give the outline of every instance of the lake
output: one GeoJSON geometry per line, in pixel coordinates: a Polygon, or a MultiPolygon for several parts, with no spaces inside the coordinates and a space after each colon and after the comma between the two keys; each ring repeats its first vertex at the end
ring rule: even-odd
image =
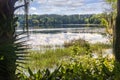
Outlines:
{"type": "MultiPolygon", "coordinates": [[[[107,36],[101,34],[105,33],[105,28],[88,27],[81,27],[79,28],[55,28],[39,29],[30,29],[29,32],[29,41],[27,43],[31,48],[36,50],[40,50],[40,47],[43,46],[54,46],[52,47],[56,46],[63,47],[61,46],[65,43],[63,42],[68,42],[74,39],[80,39],[80,38],[85,40],[91,43],[95,43],[99,42],[104,43],[108,43],[109,41],[107,36]]],[[[21,32],[23,30],[17,30],[17,32],[21,32]]]]}

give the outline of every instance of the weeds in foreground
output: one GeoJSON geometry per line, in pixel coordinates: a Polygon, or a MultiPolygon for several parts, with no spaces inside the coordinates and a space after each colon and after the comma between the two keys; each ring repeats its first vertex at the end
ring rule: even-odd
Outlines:
{"type": "Polygon", "coordinates": [[[69,53],[69,49],[65,48],[67,49],[58,49],[54,50],[50,49],[52,50],[47,50],[44,52],[31,51],[29,55],[31,57],[30,62],[29,60],[27,65],[26,63],[26,67],[29,67],[34,70],[39,69],[50,68],[54,68],[60,61],[61,60],[65,58],[66,57],[71,55],[71,53],[69,53]]]}
{"type": "Polygon", "coordinates": [[[50,68],[54,68],[59,65],[60,65],[62,60],[65,60],[69,58],[74,56],[75,55],[79,56],[81,55],[85,55],[89,54],[96,53],[100,54],[102,50],[102,49],[106,49],[111,48],[111,45],[107,44],[99,43],[94,44],[90,44],[86,41],[80,39],[78,40],[73,41],[70,43],[65,43],[67,44],[64,44],[68,46],[65,46],[65,48],[58,48],[54,50],[53,49],[49,49],[43,52],[41,51],[42,52],[38,51],[30,51],[30,52],[29,56],[31,57],[30,62],[29,60],[27,65],[26,63],[26,67],[30,67],[32,70],[41,69],[50,68]],[[69,46],[67,45],[69,44],[69,46]]]}
{"type": "Polygon", "coordinates": [[[107,57],[109,56],[104,57],[104,58],[100,56],[97,58],[95,58],[89,55],[84,55],[80,56],[75,56],[71,58],[70,57],[67,61],[63,61],[61,65],[52,72],[48,69],[43,70],[39,70],[36,72],[32,72],[32,71],[29,67],[28,69],[28,73],[29,75],[27,76],[23,74],[21,74],[18,76],[20,80],[119,80],[120,78],[119,76],[120,72],[120,64],[116,62],[115,61],[114,56],[111,58],[107,57]]]}
{"type": "Polygon", "coordinates": [[[43,54],[42,52],[30,51],[32,52],[28,55],[31,56],[31,60],[29,63],[26,67],[30,67],[28,69],[28,75],[23,74],[25,73],[19,73],[21,74],[17,77],[21,80],[119,80],[120,78],[118,74],[120,74],[120,64],[116,62],[115,61],[114,57],[112,54],[105,57],[104,57],[101,55],[97,54],[97,58],[92,55],[93,52],[97,52],[103,49],[111,48],[111,45],[107,44],[103,44],[99,43],[95,44],[90,44],[86,42],[79,44],[79,40],[77,44],[76,42],[71,45],[66,47],[62,49],[50,50],[46,50],[43,54]],[[54,67],[53,71],[49,70],[50,67],[54,67]],[[38,69],[38,71],[36,72],[32,71],[36,69],[38,69]],[[57,64],[58,64],[57,67],[55,67],[53,66],[57,64]],[[62,66],[59,66],[60,65],[62,66]],[[46,68],[48,69],[45,69],[46,68]]]}

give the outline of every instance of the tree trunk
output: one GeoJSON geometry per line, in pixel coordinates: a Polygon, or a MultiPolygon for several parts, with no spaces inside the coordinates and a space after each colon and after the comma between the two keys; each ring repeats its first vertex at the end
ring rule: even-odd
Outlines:
{"type": "Polygon", "coordinates": [[[120,0],[117,0],[117,14],[116,21],[116,25],[114,29],[114,33],[113,46],[113,51],[115,55],[115,57],[118,62],[120,62],[120,0]]]}
{"type": "MultiPolygon", "coordinates": [[[[24,5],[19,6],[15,7],[15,3],[20,0],[0,0],[0,80],[16,80],[16,74],[15,76],[16,68],[16,67],[20,66],[19,64],[21,63],[22,65],[22,61],[26,60],[24,58],[23,52],[24,53],[26,49],[27,48],[23,48],[24,46],[23,42],[15,42],[17,41],[15,31],[16,31],[15,29],[17,25],[16,26],[17,17],[15,17],[14,12],[16,8],[25,7],[25,12],[26,20],[27,23],[28,18],[27,19],[28,0],[22,0],[24,1],[24,5]],[[18,62],[18,64],[15,63],[18,62]]],[[[28,26],[28,25],[26,22],[26,26],[28,26]]],[[[28,27],[27,28],[28,30],[28,27]]]]}
{"type": "Polygon", "coordinates": [[[1,57],[0,64],[0,80],[15,80],[16,63],[16,56],[14,43],[15,39],[14,40],[15,36],[14,38],[15,34],[15,30],[16,24],[15,26],[16,21],[14,17],[14,7],[15,1],[18,1],[16,0],[0,0],[0,59],[1,57]]]}

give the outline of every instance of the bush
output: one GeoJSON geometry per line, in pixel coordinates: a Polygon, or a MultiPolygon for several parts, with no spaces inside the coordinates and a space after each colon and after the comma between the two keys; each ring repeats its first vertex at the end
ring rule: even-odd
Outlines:
{"type": "Polygon", "coordinates": [[[64,47],[69,47],[74,45],[78,45],[82,47],[83,47],[87,44],[90,44],[88,42],[82,39],[76,39],[78,40],[75,39],[73,40],[72,40],[69,42],[64,42],[64,47]]]}

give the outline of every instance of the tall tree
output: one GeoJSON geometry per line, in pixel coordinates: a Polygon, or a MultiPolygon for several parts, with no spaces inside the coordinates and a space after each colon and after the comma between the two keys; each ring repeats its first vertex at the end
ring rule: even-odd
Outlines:
{"type": "MultiPolygon", "coordinates": [[[[19,39],[17,39],[16,28],[17,24],[16,26],[17,17],[15,17],[15,10],[17,10],[19,8],[24,6],[25,8],[25,15],[28,16],[27,15],[28,4],[29,0],[23,0],[23,2],[24,4],[19,6],[15,6],[16,2],[20,1],[18,0],[0,0],[0,58],[1,56],[0,65],[0,80],[16,80],[16,76],[15,75],[16,69],[18,65],[16,62],[18,60],[20,61],[17,63],[21,63],[20,59],[21,60],[23,60],[22,56],[24,56],[21,54],[25,52],[22,50],[26,49],[22,47],[25,45],[21,44],[23,42],[18,42],[19,39]]],[[[27,21],[27,18],[28,17],[26,17],[26,21],[27,21]]],[[[26,27],[28,24],[26,23],[26,27]]]]}
{"type": "Polygon", "coordinates": [[[120,0],[117,0],[117,14],[116,21],[116,25],[114,29],[114,41],[113,39],[114,43],[113,41],[114,45],[114,51],[115,57],[118,62],[120,62],[120,0]]]}
{"type": "Polygon", "coordinates": [[[114,39],[113,38],[112,35],[113,37],[113,29],[115,26],[116,12],[116,4],[117,0],[105,0],[106,4],[110,5],[109,6],[109,9],[108,6],[106,9],[105,7],[104,13],[100,14],[99,17],[101,21],[101,24],[106,27],[106,31],[108,35],[109,33],[110,38],[114,39]]]}

